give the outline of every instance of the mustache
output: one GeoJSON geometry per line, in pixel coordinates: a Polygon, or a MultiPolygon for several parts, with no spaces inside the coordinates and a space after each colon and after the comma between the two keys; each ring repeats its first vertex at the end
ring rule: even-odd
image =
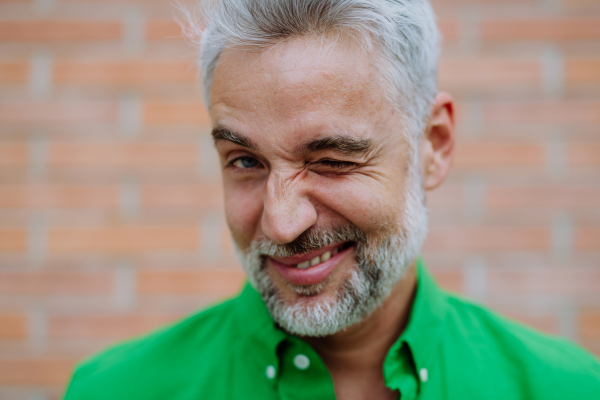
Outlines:
{"type": "Polygon", "coordinates": [[[306,253],[323,247],[342,242],[368,243],[368,237],[361,229],[351,224],[343,227],[322,229],[316,228],[311,228],[304,232],[291,242],[284,244],[278,244],[269,239],[264,239],[259,241],[253,242],[248,250],[248,254],[253,254],[261,256],[282,257],[288,257],[306,253]]]}

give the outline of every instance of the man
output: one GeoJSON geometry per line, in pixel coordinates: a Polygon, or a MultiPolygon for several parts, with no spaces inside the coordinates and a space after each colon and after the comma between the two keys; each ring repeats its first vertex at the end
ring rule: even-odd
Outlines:
{"type": "Polygon", "coordinates": [[[575,346],[508,321],[483,308],[440,291],[417,256],[426,235],[427,216],[423,193],[440,185],[449,171],[455,141],[452,97],[436,91],[438,35],[432,10],[425,0],[219,0],[204,9],[206,28],[200,32],[200,65],[213,127],[212,135],[221,160],[227,220],[241,260],[251,282],[238,297],[150,335],[120,345],[79,365],[65,398],[70,399],[428,399],[600,399],[600,363],[575,346]]]}

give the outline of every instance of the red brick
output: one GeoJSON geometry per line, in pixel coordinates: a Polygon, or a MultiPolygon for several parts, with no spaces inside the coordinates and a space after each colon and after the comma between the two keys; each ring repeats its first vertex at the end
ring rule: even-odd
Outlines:
{"type": "Polygon", "coordinates": [[[583,208],[596,208],[600,207],[600,187],[596,186],[539,186],[531,185],[529,186],[491,186],[487,188],[486,195],[486,204],[493,209],[505,209],[525,207],[558,209],[583,208]]]}
{"type": "Polygon", "coordinates": [[[122,26],[120,22],[104,21],[84,21],[80,20],[74,21],[65,20],[61,21],[57,20],[31,20],[27,21],[6,21],[0,22],[0,41],[54,42],[59,41],[96,41],[119,40],[122,36],[122,26]]]}
{"type": "Polygon", "coordinates": [[[502,20],[491,20],[483,21],[481,25],[481,33],[484,40],[513,40],[517,41],[530,40],[545,40],[549,41],[572,40],[592,40],[600,38],[600,18],[574,18],[568,19],[535,19],[527,20],[523,19],[519,20],[510,19],[502,20]]]}
{"type": "Polygon", "coordinates": [[[122,85],[142,83],[146,85],[156,83],[194,82],[196,78],[196,73],[190,61],[177,61],[162,62],[146,60],[142,61],[98,62],[74,61],[57,61],[54,66],[54,80],[60,84],[68,83],[89,84],[113,84],[122,85]]]}
{"type": "Polygon", "coordinates": [[[68,380],[72,373],[72,370],[78,360],[74,359],[58,358],[50,358],[14,359],[0,358],[0,385],[7,385],[17,386],[25,385],[30,386],[60,384],[65,384],[68,380]]]}
{"type": "Polygon", "coordinates": [[[0,252],[22,252],[26,251],[27,245],[27,235],[26,231],[19,229],[0,229],[0,252]]]}
{"type": "Polygon", "coordinates": [[[568,156],[569,164],[573,166],[600,166],[600,144],[592,143],[577,143],[575,144],[570,144],[568,147],[568,156]]]}
{"type": "Polygon", "coordinates": [[[562,3],[568,6],[580,6],[593,5],[597,6],[598,4],[597,0],[561,0],[561,4],[562,3]]]}
{"type": "Polygon", "coordinates": [[[0,316],[0,339],[22,339],[26,337],[27,333],[27,320],[26,316],[17,314],[9,315],[11,314],[4,314],[0,316]]]}
{"type": "Polygon", "coordinates": [[[439,79],[441,87],[448,87],[455,90],[497,88],[501,89],[510,86],[514,87],[539,86],[541,83],[542,71],[540,63],[536,61],[522,60],[515,60],[499,58],[494,59],[486,58],[465,58],[463,59],[442,59],[439,68],[439,79]]]}
{"type": "MultiPolygon", "coordinates": [[[[172,19],[167,19],[163,20],[152,20],[147,22],[146,27],[146,38],[151,41],[162,40],[175,40],[183,38],[182,30],[178,22],[172,19]]],[[[440,18],[438,21],[438,26],[446,41],[454,41],[458,38],[460,30],[459,23],[457,20],[440,18]]]]}
{"type": "Polygon", "coordinates": [[[0,122],[7,123],[66,123],[89,122],[116,122],[118,110],[117,103],[110,101],[93,101],[88,100],[76,102],[72,101],[66,102],[6,102],[0,103],[0,122]]]}
{"type": "Polygon", "coordinates": [[[92,252],[108,254],[151,251],[194,250],[198,248],[200,232],[196,226],[121,226],[119,227],[108,227],[91,229],[54,229],[49,231],[48,235],[49,251],[54,254],[79,254],[92,252]]]}
{"type": "MultiPolygon", "coordinates": [[[[220,255],[218,265],[208,264],[199,257],[203,230],[198,216],[222,212],[222,188],[218,183],[198,181],[202,147],[197,133],[209,127],[209,118],[195,90],[193,58],[179,56],[187,51],[178,24],[170,18],[169,0],[61,0],[48,16],[20,13],[31,7],[32,0],[0,0],[9,12],[0,23],[0,42],[4,51],[0,61],[0,137],[0,296],[5,307],[0,316],[0,354],[29,354],[27,315],[12,304],[41,305],[47,310],[46,351],[57,357],[90,354],[102,344],[148,330],[175,317],[169,310],[191,310],[221,296],[237,292],[244,279],[243,272],[230,270],[236,263],[228,229],[218,229],[217,246],[230,252],[220,255]],[[139,300],[129,314],[112,310],[116,285],[114,268],[122,260],[131,261],[139,300]],[[57,242],[47,241],[44,266],[28,265],[28,233],[22,226],[31,216],[45,220],[61,247],[49,247],[57,242]],[[120,97],[132,91],[141,94],[145,126],[139,136],[122,138],[118,126],[120,97]],[[39,100],[29,88],[32,51],[45,47],[52,53],[52,94],[39,100]],[[123,46],[125,20],[109,7],[123,8],[125,2],[147,17],[146,45],[134,51],[123,46]],[[119,180],[139,179],[139,214],[123,228],[119,212],[119,180]],[[31,149],[28,141],[41,135],[48,145],[31,149]],[[90,4],[99,13],[93,15],[69,11],[72,6],[83,12],[90,4]],[[45,171],[30,170],[37,161],[44,162],[45,171]],[[162,230],[145,238],[145,229],[174,228],[162,230]],[[42,160],[28,159],[39,151],[47,151],[42,160]],[[192,232],[179,238],[178,228],[192,232]]],[[[600,168],[600,142],[595,138],[600,124],[600,56],[593,51],[598,47],[599,0],[562,0],[563,7],[539,14],[540,0],[434,0],[442,18],[437,21],[446,39],[440,71],[441,85],[459,100],[473,100],[482,104],[482,136],[463,137],[457,150],[458,175],[428,196],[433,226],[426,255],[435,276],[445,288],[462,293],[465,257],[476,254],[499,268],[488,268],[489,303],[513,307],[505,312],[511,317],[548,332],[556,332],[560,328],[558,311],[537,306],[553,306],[567,299],[590,309],[576,309],[578,341],[600,355],[599,311],[600,293],[594,262],[599,250],[598,218],[599,190],[595,177],[600,168]],[[564,54],[564,97],[544,93],[540,49],[557,48],[564,54]],[[554,260],[549,216],[558,211],[574,218],[572,255],[564,261],[554,260]],[[568,179],[556,180],[547,177],[546,140],[557,129],[565,135],[568,179]],[[464,178],[472,174],[485,174],[484,188],[486,217],[465,223],[463,209],[467,203],[464,178]],[[473,53],[462,47],[463,33],[481,35],[488,21],[501,23],[507,31],[491,33],[473,53]],[[477,21],[467,21],[463,11],[475,11],[477,21]],[[548,178],[527,182],[526,177],[535,174],[548,178]],[[525,303],[537,308],[518,307],[525,303]]],[[[58,400],[60,388],[51,393],[44,387],[63,387],[70,371],[55,379],[47,377],[61,366],[50,359],[20,360],[0,360],[0,394],[24,398],[34,392],[58,400]]]]}
{"type": "Polygon", "coordinates": [[[459,167],[505,167],[528,166],[540,166],[545,164],[545,150],[543,146],[538,144],[489,143],[473,143],[471,144],[460,144],[456,146],[454,164],[459,167]]]}
{"type": "MultiPolygon", "coordinates": [[[[174,4],[171,0],[102,0],[102,4],[128,3],[138,4],[143,5],[145,4],[150,5],[156,5],[165,4],[168,6],[174,4]]],[[[90,0],[58,0],[62,3],[90,3],[90,0]]],[[[188,0],[184,0],[178,4],[184,3],[184,6],[187,2],[189,5],[190,1],[188,0]]],[[[12,0],[5,0],[10,1],[12,0]]]]}
{"type": "Polygon", "coordinates": [[[223,191],[221,185],[190,185],[172,184],[168,185],[164,184],[155,184],[142,186],[141,191],[141,202],[144,207],[192,207],[200,209],[211,208],[209,209],[222,208],[223,202],[223,191]]]}
{"type": "Polygon", "coordinates": [[[0,63],[0,83],[17,83],[21,84],[27,82],[29,73],[29,64],[26,62],[18,62],[4,62],[0,63]]]}
{"type": "Polygon", "coordinates": [[[27,165],[28,161],[28,147],[26,144],[16,143],[0,143],[0,166],[13,167],[22,167],[27,165]]]}
{"type": "Polygon", "coordinates": [[[443,37],[444,42],[456,41],[460,34],[460,25],[458,21],[453,19],[444,19],[440,18],[437,22],[438,27],[443,37]]]}
{"type": "Polygon", "coordinates": [[[504,315],[530,327],[551,334],[559,334],[559,320],[557,315],[539,314],[533,312],[517,311],[511,310],[509,311],[501,309],[499,311],[504,315]]]}
{"type": "Polygon", "coordinates": [[[208,125],[210,121],[209,115],[203,103],[199,101],[179,101],[162,102],[158,101],[146,102],[144,105],[144,122],[147,124],[197,124],[208,125]]]}
{"type": "Polygon", "coordinates": [[[146,27],[146,38],[151,41],[174,40],[182,40],[183,38],[182,30],[179,24],[175,20],[171,19],[166,19],[164,20],[151,20],[147,22],[146,27]]]}
{"type": "Polygon", "coordinates": [[[524,295],[534,298],[541,296],[557,296],[596,295],[600,286],[600,270],[588,269],[566,268],[522,268],[520,269],[496,269],[488,271],[488,289],[490,294],[497,294],[505,296],[516,295],[524,295]]]}
{"type": "Polygon", "coordinates": [[[460,185],[453,185],[448,183],[432,190],[426,192],[427,206],[431,209],[443,209],[461,207],[464,203],[464,188],[460,185]]]}
{"type": "MultiPolygon", "coordinates": [[[[234,252],[233,240],[231,235],[229,229],[222,229],[221,232],[220,245],[222,249],[230,254],[233,254],[234,252]]],[[[237,262],[237,260],[234,261],[237,262]]]]}
{"type": "Polygon", "coordinates": [[[432,228],[425,242],[425,250],[433,251],[438,250],[461,251],[494,251],[509,250],[513,251],[526,250],[545,250],[549,248],[550,244],[550,237],[549,233],[546,229],[538,228],[516,228],[484,226],[480,227],[432,228]]]}
{"type": "Polygon", "coordinates": [[[53,338],[67,339],[90,338],[103,338],[117,340],[133,336],[142,334],[174,321],[181,317],[180,315],[126,315],[121,314],[117,315],[59,315],[51,316],[48,321],[48,337],[53,338]]]}
{"type": "Polygon", "coordinates": [[[113,185],[101,185],[97,186],[85,185],[61,185],[39,184],[33,184],[29,185],[6,185],[0,186],[0,207],[9,208],[77,208],[100,207],[116,207],[118,204],[118,188],[113,185]]]}
{"type": "Polygon", "coordinates": [[[578,228],[575,232],[575,241],[574,245],[576,249],[581,250],[600,250],[600,227],[584,227],[578,228]]]}
{"type": "Polygon", "coordinates": [[[588,309],[584,310],[580,313],[579,324],[579,332],[582,337],[586,339],[595,338],[600,340],[600,310],[596,309],[588,309]]]}
{"type": "Polygon", "coordinates": [[[176,294],[181,295],[187,294],[224,296],[233,294],[239,291],[245,279],[245,273],[240,270],[199,269],[197,270],[146,270],[140,271],[138,278],[138,289],[139,293],[149,295],[172,295],[176,294]]]}
{"type": "Polygon", "coordinates": [[[568,59],[565,63],[565,79],[567,83],[578,84],[600,83],[600,58],[581,58],[577,59],[568,59]]]}
{"type": "Polygon", "coordinates": [[[543,123],[547,124],[592,123],[600,123],[600,102],[584,101],[571,101],[557,102],[545,101],[532,103],[510,102],[495,103],[487,104],[484,108],[485,120],[490,123],[543,123]]]}
{"type": "Polygon", "coordinates": [[[193,167],[197,164],[198,150],[194,145],[186,144],[160,143],[107,143],[85,144],[56,143],[49,146],[48,162],[50,166],[55,167],[151,167],[155,168],[172,166],[183,167],[193,167]]]}
{"type": "Polygon", "coordinates": [[[110,294],[113,289],[113,276],[106,272],[83,271],[79,272],[63,271],[7,272],[0,272],[0,293],[6,295],[32,296],[43,295],[64,295],[68,294],[87,295],[110,294]]]}
{"type": "Polygon", "coordinates": [[[431,271],[435,279],[443,289],[457,293],[464,293],[464,279],[462,270],[448,270],[432,269],[431,271]]]}
{"type": "MultiPolygon", "coordinates": [[[[494,5],[498,4],[496,0],[432,0],[430,1],[435,10],[439,7],[447,6],[451,8],[454,8],[458,6],[462,6],[469,5],[467,6],[488,5],[494,5]]],[[[505,0],[504,4],[512,4],[516,3],[523,4],[532,3],[537,0],[505,0]]]]}
{"type": "Polygon", "coordinates": [[[583,339],[579,341],[582,346],[583,347],[600,359],[600,340],[596,339],[583,340],[583,339]]]}

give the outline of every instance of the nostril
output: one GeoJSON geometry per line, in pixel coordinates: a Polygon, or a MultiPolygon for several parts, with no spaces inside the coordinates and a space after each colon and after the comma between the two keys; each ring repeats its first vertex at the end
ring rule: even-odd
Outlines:
{"type": "Polygon", "coordinates": [[[284,206],[283,204],[265,204],[261,221],[261,227],[264,234],[276,243],[283,244],[291,242],[317,222],[317,214],[315,209],[311,202],[306,199],[298,199],[296,204],[288,204],[284,206]]]}

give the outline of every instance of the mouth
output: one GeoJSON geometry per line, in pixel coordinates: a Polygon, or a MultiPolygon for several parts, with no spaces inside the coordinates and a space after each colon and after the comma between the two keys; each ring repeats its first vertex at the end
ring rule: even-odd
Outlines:
{"type": "Polygon", "coordinates": [[[326,279],[343,258],[349,253],[354,246],[354,242],[343,242],[324,247],[304,254],[288,257],[268,257],[268,259],[280,275],[288,282],[295,285],[311,285],[316,284],[326,279]]]}

